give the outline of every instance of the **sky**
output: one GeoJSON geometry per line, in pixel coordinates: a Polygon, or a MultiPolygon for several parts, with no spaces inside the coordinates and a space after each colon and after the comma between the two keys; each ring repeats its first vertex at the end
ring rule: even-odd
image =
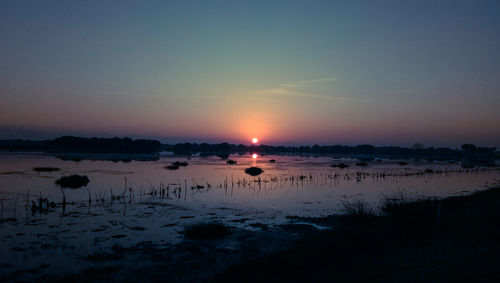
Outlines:
{"type": "Polygon", "coordinates": [[[64,134],[107,136],[152,137],[167,142],[193,141],[247,143],[255,136],[264,144],[298,145],[327,144],[362,144],[410,146],[418,142],[430,146],[458,146],[465,143],[500,147],[500,1],[254,1],[14,1],[0,0],[0,137],[34,138],[64,134]]]}

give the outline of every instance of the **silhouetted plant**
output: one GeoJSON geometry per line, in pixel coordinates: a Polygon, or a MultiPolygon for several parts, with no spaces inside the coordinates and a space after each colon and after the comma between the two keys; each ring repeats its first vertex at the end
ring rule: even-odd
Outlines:
{"type": "Polygon", "coordinates": [[[186,162],[181,162],[177,161],[171,164],[174,166],[178,166],[177,167],[183,166],[181,167],[185,167],[189,164],[186,162]]]}
{"type": "Polygon", "coordinates": [[[251,167],[246,169],[245,168],[245,173],[246,173],[252,176],[257,176],[264,172],[261,168],[257,167],[251,167]]]}
{"type": "Polygon", "coordinates": [[[49,172],[58,171],[62,170],[60,168],[52,167],[34,167],[33,170],[37,172],[49,172]]]}
{"type": "Polygon", "coordinates": [[[342,211],[344,215],[351,216],[359,217],[362,216],[371,216],[375,215],[373,208],[370,207],[368,203],[362,200],[345,200],[345,199],[340,201],[342,207],[342,211]]]}
{"type": "Polygon", "coordinates": [[[55,181],[56,184],[63,188],[69,188],[76,189],[85,186],[89,183],[89,178],[86,176],[76,175],[72,175],[70,176],[66,176],[59,179],[55,181]]]}
{"type": "Polygon", "coordinates": [[[170,170],[175,170],[179,169],[179,166],[175,165],[169,165],[164,167],[167,169],[170,170]]]}
{"type": "Polygon", "coordinates": [[[345,168],[349,167],[349,166],[343,163],[338,163],[340,164],[332,164],[331,167],[336,168],[344,169],[345,168]]]}

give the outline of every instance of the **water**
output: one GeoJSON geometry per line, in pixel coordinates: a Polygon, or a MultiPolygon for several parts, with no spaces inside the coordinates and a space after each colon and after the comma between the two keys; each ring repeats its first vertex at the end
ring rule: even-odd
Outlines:
{"type": "Polygon", "coordinates": [[[384,160],[370,163],[365,167],[355,166],[356,160],[344,159],[340,160],[329,157],[271,156],[234,155],[229,157],[238,163],[231,166],[219,157],[177,157],[164,155],[157,161],[133,161],[128,163],[105,161],[65,161],[43,154],[0,154],[0,197],[2,201],[0,231],[0,264],[7,275],[21,268],[53,268],[70,266],[75,272],[89,264],[81,258],[115,246],[132,246],[145,241],[167,246],[182,242],[184,226],[194,223],[208,221],[220,221],[229,225],[249,230],[259,229],[257,224],[277,225],[289,221],[288,216],[323,216],[341,212],[340,199],[362,199],[376,209],[381,197],[401,191],[420,195],[441,197],[467,193],[497,184],[500,179],[500,171],[495,169],[463,170],[458,163],[410,161],[408,165],[399,165],[397,160],[384,160]],[[62,206],[63,193],[54,180],[72,174],[88,175],[90,182],[86,187],[75,189],[63,189],[68,205],[62,206]],[[37,203],[40,196],[57,205],[45,211],[33,210],[31,201],[37,203]],[[258,166],[265,171],[258,177],[251,177],[243,171],[250,166],[258,166]],[[187,162],[188,166],[169,171],[164,167],[176,161],[187,162]],[[32,170],[33,167],[58,167],[60,171],[39,173],[32,170]],[[333,163],[342,162],[351,166],[343,169],[329,167],[333,163]],[[433,173],[422,173],[429,168],[433,173]]]}

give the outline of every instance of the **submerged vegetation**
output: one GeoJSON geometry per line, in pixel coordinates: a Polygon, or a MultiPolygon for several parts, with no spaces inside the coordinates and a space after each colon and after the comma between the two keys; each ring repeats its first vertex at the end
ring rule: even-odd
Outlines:
{"type": "Polygon", "coordinates": [[[257,176],[264,172],[261,168],[257,167],[251,167],[246,169],[245,168],[245,173],[246,173],[252,176],[257,176]]]}
{"type": "Polygon", "coordinates": [[[188,163],[187,162],[183,162],[177,161],[172,163],[173,166],[184,167],[188,166],[188,163]]]}
{"type": "MultiPolygon", "coordinates": [[[[340,182],[384,182],[398,183],[406,178],[431,178],[456,174],[479,174],[483,172],[497,172],[499,168],[462,169],[457,164],[450,168],[446,163],[431,167],[431,173],[421,166],[402,168],[395,162],[390,162],[394,167],[385,167],[354,168],[355,160],[342,160],[353,167],[350,171],[330,168],[329,158],[318,161],[318,170],[296,170],[285,173],[268,169],[257,177],[248,177],[240,167],[225,166],[230,170],[238,171],[238,175],[222,176],[218,179],[202,177],[181,179],[177,176],[165,183],[140,186],[124,177],[124,186],[106,188],[96,185],[92,189],[72,191],[61,189],[62,203],[57,195],[37,193],[16,199],[12,196],[2,204],[14,218],[0,218],[6,225],[44,225],[53,234],[77,239],[80,233],[87,233],[91,242],[70,245],[78,248],[82,245],[104,247],[93,259],[93,267],[117,265],[138,265],[134,271],[121,269],[118,277],[105,272],[102,278],[132,278],[137,270],[144,268],[157,269],[161,277],[168,281],[175,277],[192,279],[190,272],[202,273],[205,280],[211,280],[215,272],[222,272],[231,264],[240,263],[217,277],[216,281],[238,281],[237,273],[251,281],[309,281],[315,281],[336,276],[341,281],[348,281],[352,275],[355,281],[373,278],[379,281],[388,281],[383,275],[370,273],[381,266],[384,275],[395,271],[397,281],[404,281],[403,271],[417,272],[427,279],[426,272],[432,267],[466,255],[475,260],[476,251],[461,249],[474,243],[466,237],[469,228],[449,230],[449,225],[455,225],[451,219],[453,214],[462,214],[477,204],[471,203],[451,211],[454,205],[436,198],[425,198],[400,191],[382,196],[379,206],[365,202],[357,195],[346,196],[341,203],[341,214],[320,218],[286,217],[285,224],[273,219],[273,212],[266,215],[224,205],[200,213],[182,206],[182,201],[200,197],[204,192],[215,191],[230,197],[233,192],[264,193],[306,188],[331,188],[340,182]],[[25,203],[28,215],[25,220],[10,211],[16,203],[25,203]],[[160,269],[160,265],[177,267],[180,272],[173,276],[172,269],[160,269]],[[458,239],[446,240],[457,232],[466,234],[458,239]],[[208,275],[201,272],[201,268],[216,270],[208,275]],[[453,249],[460,250],[451,256],[447,252],[453,249]],[[432,262],[437,253],[441,258],[432,262]],[[259,271],[251,273],[252,267],[259,271]],[[169,242],[174,238],[180,242],[169,242]],[[68,221],[58,221],[64,217],[68,221]],[[150,237],[146,242],[143,237],[150,237]]],[[[4,238],[10,250],[23,256],[29,256],[28,250],[41,244],[46,246],[47,255],[57,251],[48,245],[57,245],[39,233],[26,233],[13,226],[8,236],[21,235],[15,240],[27,243],[15,247],[15,241],[4,238]]],[[[299,205],[312,210],[321,204],[304,200],[299,205]]],[[[16,272],[22,268],[15,264],[8,272],[15,278],[24,279],[16,272]]],[[[63,255],[73,259],[82,255],[69,249],[69,254],[63,255]]],[[[480,247],[480,251],[491,249],[491,241],[480,247]]],[[[38,178],[51,180],[53,176],[34,176],[38,178]]],[[[39,276],[54,275],[52,269],[39,276]]],[[[181,166],[183,162],[179,159],[171,165],[181,166]]],[[[69,246],[70,240],[56,238],[69,246]]],[[[80,280],[88,280],[85,270],[80,280]]],[[[264,159],[255,164],[266,164],[268,160],[264,159]]],[[[482,238],[470,236],[483,244],[482,238]]],[[[476,226],[487,233],[492,231],[476,226]]],[[[228,161],[216,160],[221,165],[228,161]]]]}
{"type": "Polygon", "coordinates": [[[176,161],[171,164],[172,165],[165,166],[166,169],[171,170],[176,170],[180,168],[178,167],[184,167],[188,166],[188,163],[186,162],[182,162],[176,161]]]}
{"type": "Polygon", "coordinates": [[[51,172],[58,171],[62,170],[60,168],[52,167],[34,167],[33,170],[37,172],[51,172]]]}
{"type": "MultiPolygon", "coordinates": [[[[311,281],[320,281],[322,275],[332,278],[337,271],[342,282],[351,275],[357,276],[353,269],[372,271],[382,265],[385,274],[396,271],[396,276],[401,275],[400,265],[406,270],[416,267],[415,273],[428,270],[428,266],[421,267],[423,258],[432,258],[441,251],[425,246],[435,241],[435,235],[445,238],[448,232],[451,204],[436,198],[425,198],[400,191],[382,196],[379,205],[362,201],[360,195],[347,193],[340,205],[342,215],[308,219],[298,216],[279,219],[275,215],[281,209],[250,211],[247,207],[228,204],[242,195],[278,194],[298,191],[306,196],[296,205],[314,213],[325,207],[331,211],[339,206],[336,195],[329,200],[322,197],[336,190],[339,185],[359,183],[380,186],[390,183],[396,189],[407,181],[422,181],[423,186],[430,180],[467,175],[479,180],[484,172],[491,178],[500,168],[478,167],[468,170],[445,162],[425,163],[408,159],[409,166],[399,167],[397,161],[386,161],[378,167],[377,160],[317,158],[291,157],[279,156],[279,166],[268,163],[273,156],[266,156],[256,160],[244,156],[232,158],[242,166],[225,165],[229,160],[210,159],[202,163],[202,158],[166,158],[150,167],[161,174],[162,166],[168,165],[178,168],[188,165],[194,167],[185,174],[166,174],[165,183],[155,183],[162,175],[146,184],[138,184],[136,175],[131,183],[126,179],[135,172],[107,168],[112,163],[100,164],[105,170],[91,170],[83,166],[61,167],[65,172],[77,167],[95,181],[101,181],[99,174],[111,174],[113,179],[124,180],[124,185],[114,183],[112,188],[95,183],[90,189],[70,190],[65,189],[39,192],[36,188],[26,195],[0,195],[0,212],[8,217],[0,217],[0,224],[10,229],[3,238],[7,250],[27,258],[42,244],[47,255],[57,254],[55,247],[64,247],[68,252],[62,256],[72,260],[82,255],[81,248],[96,249],[104,258],[96,256],[90,266],[137,265],[136,271],[141,269],[156,270],[159,265],[172,266],[179,270],[180,277],[172,276],[172,269],[159,271],[163,279],[181,278],[195,271],[209,281],[215,272],[221,272],[233,263],[254,264],[274,265],[267,256],[280,250],[284,253],[271,256],[272,260],[278,260],[276,272],[268,278],[272,281],[306,281],[311,273],[311,281]],[[196,210],[187,205],[190,200],[206,200],[224,194],[226,202],[213,208],[196,210]],[[217,176],[208,177],[199,171],[199,165],[216,164],[217,176]],[[261,166],[259,175],[250,178],[244,170],[252,164],[261,166]],[[359,161],[364,161],[372,165],[366,169],[353,165],[359,161]],[[208,275],[201,272],[200,268],[215,270],[208,275]],[[26,219],[19,213],[24,203],[26,219]],[[315,192],[327,193],[308,199],[315,192]],[[293,271],[293,275],[287,274],[287,264],[293,271]],[[300,239],[290,248],[290,242],[300,239]],[[344,165],[352,168],[340,170],[344,165]],[[424,248],[417,251],[415,245],[424,248]],[[219,174],[221,168],[228,170],[219,174]],[[288,160],[297,161],[297,166],[288,160]]],[[[36,174],[30,162],[17,173],[46,182],[53,183],[57,174],[36,174]]],[[[18,260],[6,271],[21,282],[24,277],[17,272],[24,268],[18,260]]],[[[438,239],[445,250],[443,261],[459,258],[446,255],[447,250],[461,246],[438,239]]],[[[131,278],[133,271],[120,269],[120,275],[104,274],[103,278],[131,278]]],[[[231,273],[239,267],[234,266],[220,277],[222,281],[236,281],[231,273]]],[[[260,271],[248,277],[250,281],[261,281],[266,275],[260,271]]],[[[48,268],[38,276],[54,275],[54,270],[48,268]]],[[[248,271],[244,265],[241,275],[246,277],[248,271]]],[[[34,163],[59,166],[62,162],[56,163],[34,163]]],[[[375,274],[375,280],[384,281],[388,278],[378,279],[381,274],[375,274]]],[[[40,256],[34,255],[30,262],[36,262],[40,256]]],[[[460,214],[466,212],[461,208],[453,213],[460,214]]],[[[464,245],[471,245],[468,239],[462,240],[464,245]]],[[[301,211],[292,209],[284,215],[301,211]]],[[[442,264],[436,259],[433,265],[442,264]]],[[[80,279],[87,280],[88,273],[80,279]]],[[[488,245],[480,250],[490,249],[488,245]]]]}
{"type": "Polygon", "coordinates": [[[76,189],[85,186],[89,183],[89,179],[87,176],[75,175],[77,174],[74,175],[62,177],[54,182],[62,188],[67,188],[76,189]]]}
{"type": "Polygon", "coordinates": [[[332,164],[331,167],[336,168],[344,169],[345,168],[350,167],[344,163],[340,163],[338,164],[332,164]]]}

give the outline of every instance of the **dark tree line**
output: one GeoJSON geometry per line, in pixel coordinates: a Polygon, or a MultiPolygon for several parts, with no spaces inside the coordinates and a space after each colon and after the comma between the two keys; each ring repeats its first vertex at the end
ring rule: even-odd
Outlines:
{"type": "Polygon", "coordinates": [[[134,140],[130,138],[84,138],[68,136],[64,136],[47,142],[48,149],[52,151],[74,152],[87,153],[112,153],[149,154],[156,153],[161,149],[161,144],[159,141],[142,139],[134,140]]]}
{"type": "Polygon", "coordinates": [[[0,149],[14,151],[40,151],[52,153],[64,152],[79,153],[115,153],[138,154],[151,154],[159,152],[161,148],[161,144],[159,141],[151,140],[135,140],[128,138],[85,138],[69,136],[64,136],[52,140],[38,141],[12,140],[8,140],[0,141],[0,149]]]}
{"type": "Polygon", "coordinates": [[[117,153],[140,154],[150,154],[162,151],[170,151],[176,154],[189,155],[199,153],[203,155],[217,155],[224,158],[231,154],[238,153],[283,154],[330,155],[357,156],[414,157],[433,159],[449,159],[488,160],[499,158],[496,148],[478,147],[472,144],[464,144],[460,149],[425,147],[421,145],[410,147],[387,146],[377,147],[370,145],[359,145],[355,146],[337,145],[322,146],[318,145],[308,146],[289,146],[251,145],[221,143],[217,144],[197,143],[162,144],[158,141],[141,139],[134,140],[130,138],[85,138],[69,136],[65,136],[51,140],[42,141],[12,140],[0,140],[0,150],[23,151],[41,151],[54,153],[63,152],[86,153],[117,153]]]}
{"type": "Polygon", "coordinates": [[[195,143],[180,143],[175,145],[163,144],[163,150],[173,152],[176,154],[193,154],[197,153],[206,154],[229,154],[238,153],[242,154],[247,153],[276,154],[299,154],[322,155],[367,155],[376,156],[409,157],[416,157],[440,159],[451,159],[475,157],[484,159],[495,158],[496,148],[476,147],[473,145],[467,145],[462,146],[462,150],[442,147],[437,148],[431,147],[426,148],[421,146],[412,148],[406,147],[389,146],[377,147],[370,145],[363,145],[353,146],[339,145],[321,146],[317,145],[309,146],[277,146],[261,145],[257,146],[253,145],[249,146],[241,144],[237,145],[228,143],[212,144],[203,143],[199,144],[195,143]],[[473,146],[473,150],[469,147],[473,146]]]}

